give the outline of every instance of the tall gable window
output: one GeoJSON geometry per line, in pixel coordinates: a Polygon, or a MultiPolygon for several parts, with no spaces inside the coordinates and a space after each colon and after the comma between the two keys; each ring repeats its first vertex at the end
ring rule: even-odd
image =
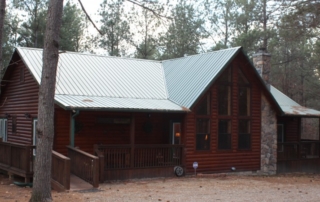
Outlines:
{"type": "Polygon", "coordinates": [[[251,89],[250,84],[246,78],[241,70],[239,68],[238,73],[238,107],[239,111],[238,112],[239,119],[238,126],[238,149],[250,149],[251,147],[251,111],[250,107],[251,97],[251,89]]]}
{"type": "Polygon", "coordinates": [[[218,110],[218,149],[224,150],[228,150],[231,149],[231,145],[232,140],[231,129],[232,125],[231,122],[232,116],[231,118],[232,112],[232,81],[232,67],[228,67],[222,74],[219,78],[217,82],[218,82],[217,92],[218,110]]]}
{"type": "Polygon", "coordinates": [[[204,99],[201,101],[196,109],[196,150],[210,150],[210,102],[210,94],[207,94],[204,99]]]}

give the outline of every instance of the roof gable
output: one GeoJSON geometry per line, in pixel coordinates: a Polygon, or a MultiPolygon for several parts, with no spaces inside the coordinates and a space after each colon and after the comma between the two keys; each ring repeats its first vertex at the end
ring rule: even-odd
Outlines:
{"type": "Polygon", "coordinates": [[[171,100],[185,107],[190,108],[195,102],[202,94],[213,82],[217,77],[221,71],[229,64],[236,55],[241,48],[242,47],[233,48],[196,55],[170,60],[163,61],[163,66],[165,73],[166,80],[169,96],[171,100]]]}

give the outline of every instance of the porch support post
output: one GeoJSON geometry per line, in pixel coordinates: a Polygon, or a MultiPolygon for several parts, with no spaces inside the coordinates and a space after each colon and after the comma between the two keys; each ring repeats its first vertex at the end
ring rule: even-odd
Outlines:
{"type": "Polygon", "coordinates": [[[130,132],[130,140],[131,150],[130,167],[133,168],[134,168],[134,151],[135,147],[134,149],[135,143],[135,118],[133,113],[131,116],[130,132]]]}
{"type": "Polygon", "coordinates": [[[75,120],[74,120],[77,115],[79,115],[80,111],[79,110],[75,110],[75,112],[72,112],[71,116],[70,127],[70,146],[73,147],[75,146],[75,120]]]}

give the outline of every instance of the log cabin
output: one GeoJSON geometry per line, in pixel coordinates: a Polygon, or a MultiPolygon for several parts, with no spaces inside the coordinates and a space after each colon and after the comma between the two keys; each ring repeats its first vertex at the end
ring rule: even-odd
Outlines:
{"type": "MultiPolygon", "coordinates": [[[[91,161],[79,155],[94,156],[99,157],[99,181],[104,181],[148,177],[162,177],[186,174],[192,174],[194,170],[193,163],[198,162],[197,172],[206,173],[238,171],[252,171],[264,174],[275,174],[280,166],[280,172],[287,172],[302,168],[309,154],[305,153],[304,159],[301,158],[303,144],[300,132],[301,119],[305,117],[320,118],[320,111],[302,107],[271,85],[269,81],[270,63],[270,55],[262,50],[254,56],[254,63],[250,61],[241,47],[228,49],[162,61],[157,61],[67,52],[60,52],[56,80],[55,103],[55,132],[53,150],[63,155],[68,155],[71,160],[71,172],[81,173],[80,168],[88,167],[91,161]],[[293,160],[299,160],[299,167],[293,160]],[[277,155],[282,161],[277,162],[277,155]]],[[[37,107],[42,65],[42,49],[20,47],[15,50],[10,63],[6,69],[1,83],[0,110],[0,133],[3,142],[27,145],[36,145],[37,107]]],[[[309,140],[304,146],[312,147],[312,165],[316,165],[315,171],[319,162],[319,140],[309,140]]]]}

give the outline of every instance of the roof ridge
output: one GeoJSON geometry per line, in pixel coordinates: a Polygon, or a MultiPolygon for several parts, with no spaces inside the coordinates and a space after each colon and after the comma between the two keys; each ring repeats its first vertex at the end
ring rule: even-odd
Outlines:
{"type": "MultiPolygon", "coordinates": [[[[160,63],[162,62],[157,60],[143,59],[139,58],[123,57],[112,56],[96,54],[92,53],[76,52],[71,51],[67,51],[59,50],[59,53],[62,54],[68,54],[83,55],[95,57],[100,57],[109,58],[120,59],[131,60],[142,61],[151,62],[160,63]]],[[[42,51],[44,50],[40,48],[28,47],[15,47],[18,49],[27,49],[37,51],[42,51]]]]}
{"type": "Polygon", "coordinates": [[[205,52],[204,53],[200,53],[192,55],[187,55],[189,56],[174,58],[160,61],[162,62],[176,60],[185,58],[198,56],[200,55],[211,54],[217,52],[223,52],[232,50],[236,49],[240,49],[242,47],[240,46],[236,46],[238,47],[233,47],[231,48],[218,50],[205,52]]]}

